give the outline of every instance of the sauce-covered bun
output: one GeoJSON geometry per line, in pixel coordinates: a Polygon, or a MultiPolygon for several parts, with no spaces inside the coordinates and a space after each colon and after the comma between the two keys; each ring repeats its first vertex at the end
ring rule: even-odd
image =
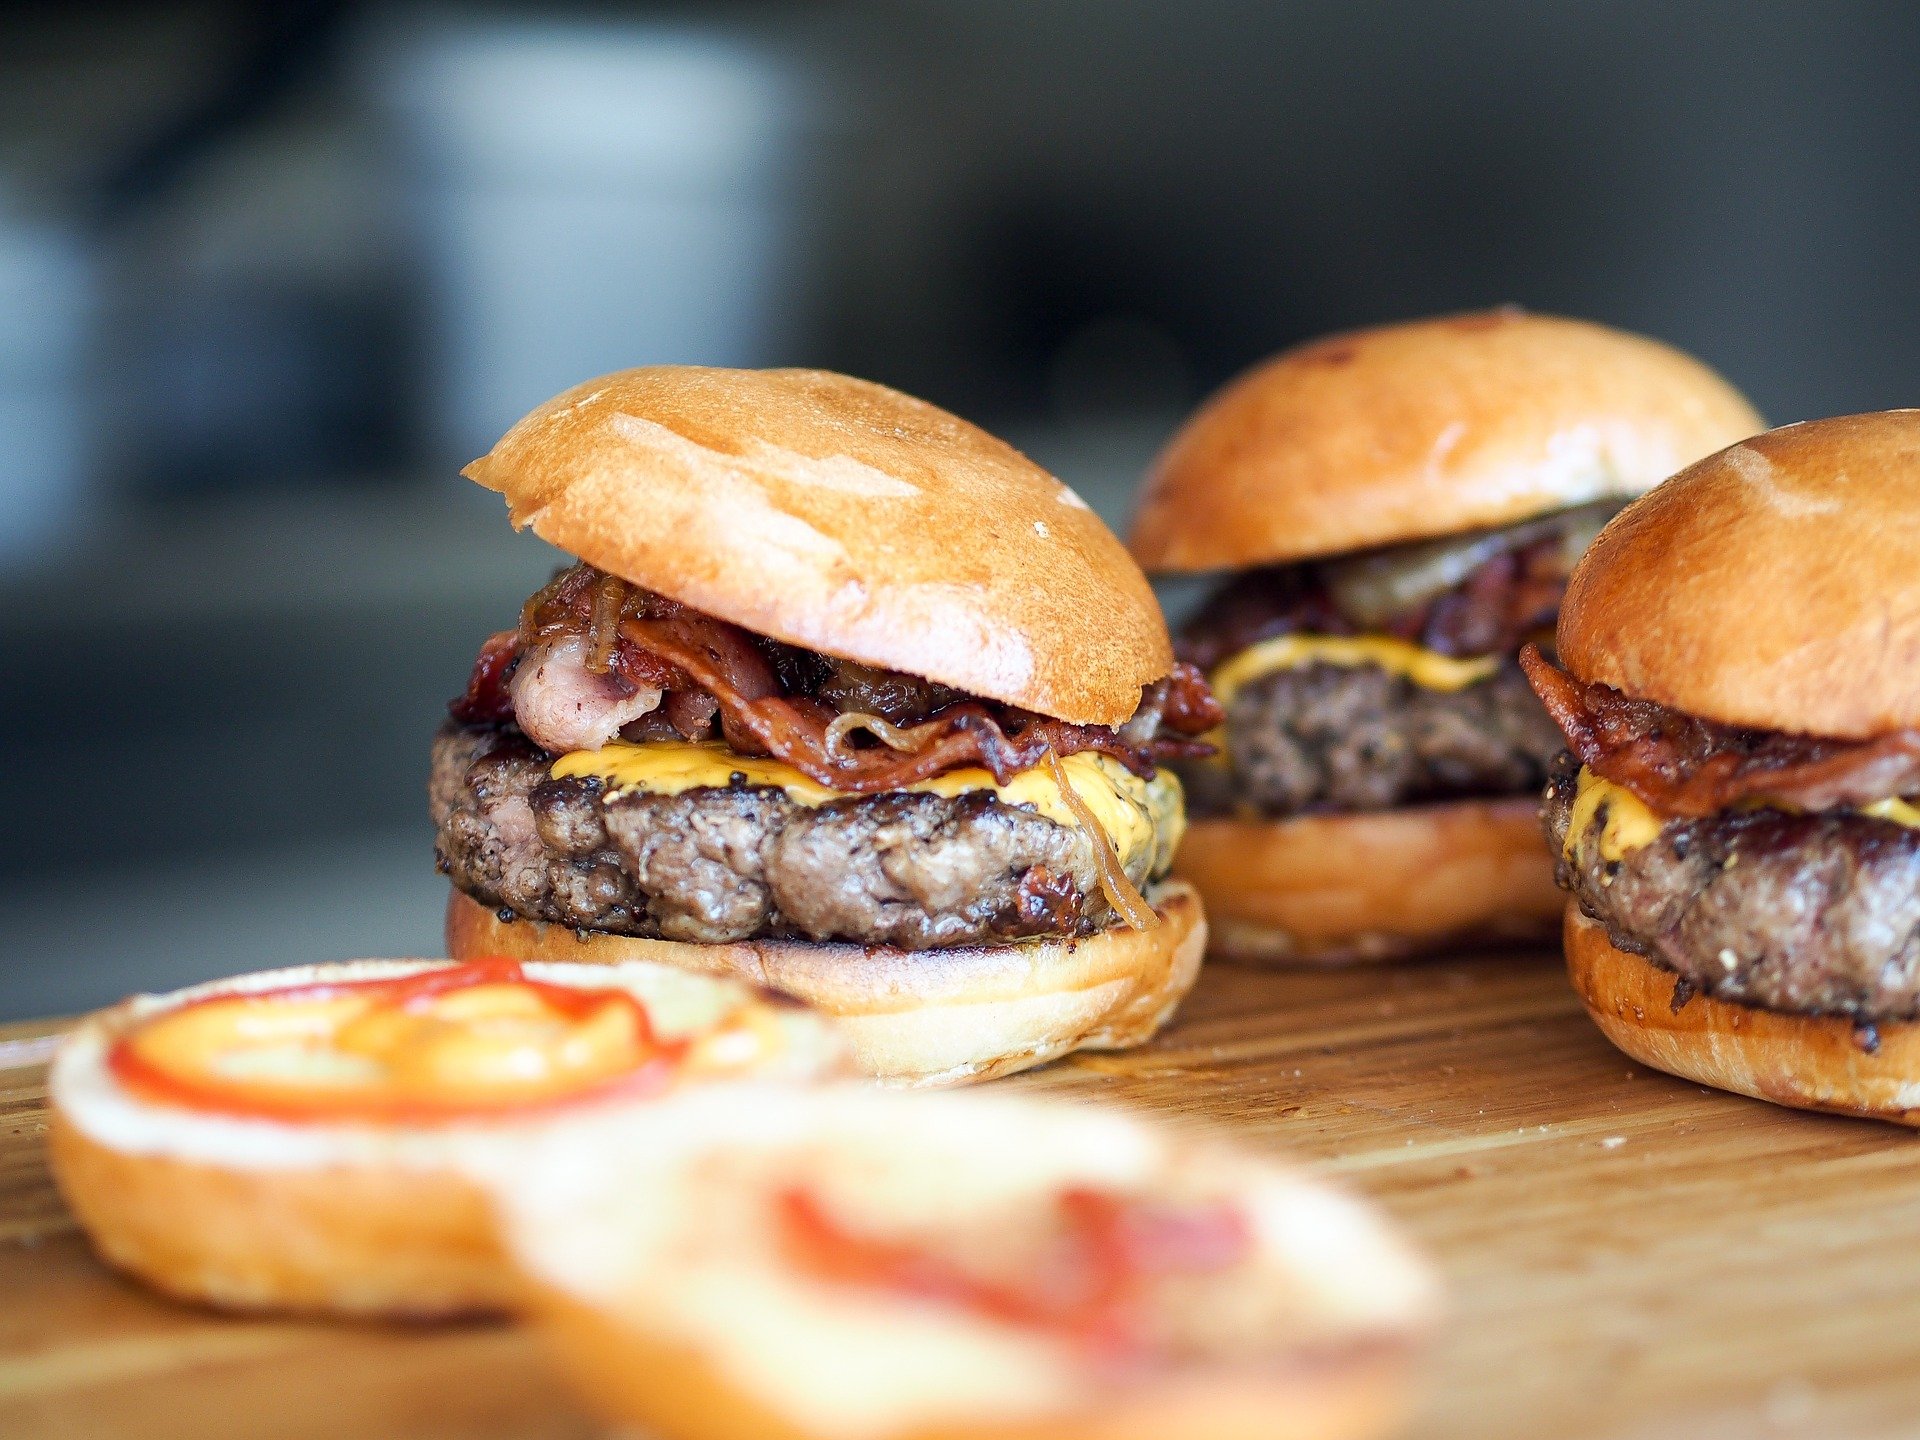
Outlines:
{"type": "Polygon", "coordinates": [[[846,1073],[844,1044],[829,1022],[756,986],[639,962],[606,967],[359,960],[252,974],[164,995],[136,997],[87,1019],[64,1042],[51,1071],[50,1159],[61,1191],[104,1260],[175,1296],[233,1309],[423,1316],[503,1309],[513,1293],[482,1200],[461,1169],[545,1125],[574,1121],[603,1105],[648,1102],[699,1083],[808,1080],[846,1073]]]}
{"type": "Polygon", "coordinates": [[[670,1440],[1010,1440],[1376,1436],[1396,1424],[1407,1409],[1411,1365],[1435,1313],[1429,1273],[1370,1209],[1290,1168],[1208,1137],[1169,1133],[1122,1112],[978,1093],[918,1097],[826,1087],[746,1108],[713,1092],[548,1139],[530,1162],[497,1184],[504,1234],[564,1365],[609,1418],[670,1440]]]}

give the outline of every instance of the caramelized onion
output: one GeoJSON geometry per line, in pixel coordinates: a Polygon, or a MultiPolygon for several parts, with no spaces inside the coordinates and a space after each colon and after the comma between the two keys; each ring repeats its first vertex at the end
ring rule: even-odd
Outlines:
{"type": "Polygon", "coordinates": [[[861,712],[847,712],[836,717],[825,729],[825,747],[829,755],[839,763],[857,763],[857,754],[847,744],[847,738],[854,730],[862,730],[873,735],[893,751],[908,754],[919,753],[935,740],[944,723],[938,718],[910,727],[900,727],[877,715],[861,712]]]}
{"type": "Polygon", "coordinates": [[[522,646],[529,646],[548,626],[547,611],[559,600],[577,591],[582,582],[584,567],[578,565],[557,574],[525,601],[521,609],[519,635],[522,646]]]}
{"type": "Polygon", "coordinates": [[[1100,886],[1109,903],[1130,928],[1143,931],[1156,927],[1161,919],[1126,874],[1108,836],[1084,801],[1073,788],[1058,755],[1050,745],[1044,750],[1043,761],[1059,790],[1063,802],[1091,842],[1100,886]]]}
{"type": "Polygon", "coordinates": [[[616,644],[619,638],[618,625],[626,599],[626,584],[612,575],[602,575],[593,589],[585,668],[595,674],[606,674],[610,670],[616,644]]]}
{"type": "Polygon", "coordinates": [[[1564,570],[1568,572],[1622,503],[1608,499],[1506,527],[1402,545],[1322,563],[1321,571],[1325,584],[1343,614],[1357,624],[1377,630],[1463,583],[1470,575],[1494,557],[1524,548],[1549,537],[1558,537],[1564,570]]]}

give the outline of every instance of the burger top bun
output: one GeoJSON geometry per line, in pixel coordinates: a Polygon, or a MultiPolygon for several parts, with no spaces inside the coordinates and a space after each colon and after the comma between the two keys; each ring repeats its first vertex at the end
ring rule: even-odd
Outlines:
{"type": "Polygon", "coordinates": [[[1557,630],[1560,657],[1574,674],[1706,719],[1831,737],[1862,738],[1920,724],[1920,410],[1908,409],[1813,421],[1781,428],[1731,446],[1687,469],[1611,522],[1573,573],[1557,630]]]}
{"type": "Polygon", "coordinates": [[[867,381],[813,370],[741,370],[664,366],[623,371],[581,384],[532,411],[463,474],[506,497],[513,523],[606,571],[759,633],[844,659],[908,673],[1075,723],[1121,724],[1135,711],[1142,686],[1168,673],[1173,658],[1163,619],[1145,579],[1114,536],[1073,491],[1000,440],[930,404],[867,381]]]}
{"type": "Polygon", "coordinates": [[[1327,337],[1283,353],[1230,383],[1175,435],[1151,473],[1130,537],[1134,556],[1150,571],[1193,572],[1285,562],[1500,525],[1609,496],[1635,496],[1702,455],[1758,431],[1764,423],[1744,398],[1714,371],[1664,344],[1595,324],[1508,309],[1384,326],[1327,337]]]}

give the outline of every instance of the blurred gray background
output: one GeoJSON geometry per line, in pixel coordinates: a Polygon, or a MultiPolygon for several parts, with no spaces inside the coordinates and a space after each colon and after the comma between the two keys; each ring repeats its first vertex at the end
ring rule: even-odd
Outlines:
{"type": "Polygon", "coordinates": [[[894,3],[590,7],[307,3],[12,7],[0,13],[0,745],[0,1017],[67,1010],[219,973],[349,954],[435,952],[441,899],[422,799],[427,738],[478,647],[554,562],[456,471],[527,407],[594,372],[647,361],[829,365],[906,387],[1007,434],[1120,522],[1142,466],[1194,399],[1262,354],[1325,328],[1503,302],[1589,316],[1666,337],[1724,369],[1774,421],[1920,402],[1920,7],[1895,3],[1137,3],[1131,0],[898,0],[894,3]]]}

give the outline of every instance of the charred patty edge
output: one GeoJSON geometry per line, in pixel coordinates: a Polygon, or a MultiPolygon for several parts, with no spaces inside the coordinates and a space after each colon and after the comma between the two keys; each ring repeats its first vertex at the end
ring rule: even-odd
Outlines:
{"type": "Polygon", "coordinates": [[[1799,814],[1761,808],[1695,819],[1667,818],[1653,839],[1608,861],[1597,843],[1608,818],[1603,803],[1570,845],[1566,844],[1578,781],[1579,763],[1565,751],[1555,761],[1543,798],[1542,824],[1556,863],[1556,878],[1588,918],[1604,926],[1610,943],[1676,975],[1678,1009],[1694,991],[1727,1002],[1781,1014],[1843,1019],[1861,1026],[1920,1017],[1920,833],[1889,820],[1855,813],[1799,814]]]}
{"type": "MultiPolygon", "coordinates": [[[[1098,885],[1091,840],[1079,830],[982,791],[949,796],[899,791],[802,806],[775,785],[698,786],[674,795],[608,791],[600,780],[551,778],[552,758],[514,728],[448,724],[435,738],[431,794],[438,866],[464,894],[501,913],[589,932],[704,943],[781,939],[932,950],[1090,936],[1118,923],[1098,885]]],[[[1165,872],[1164,844],[1134,857],[1128,873],[1142,887],[1165,872]]]]}

